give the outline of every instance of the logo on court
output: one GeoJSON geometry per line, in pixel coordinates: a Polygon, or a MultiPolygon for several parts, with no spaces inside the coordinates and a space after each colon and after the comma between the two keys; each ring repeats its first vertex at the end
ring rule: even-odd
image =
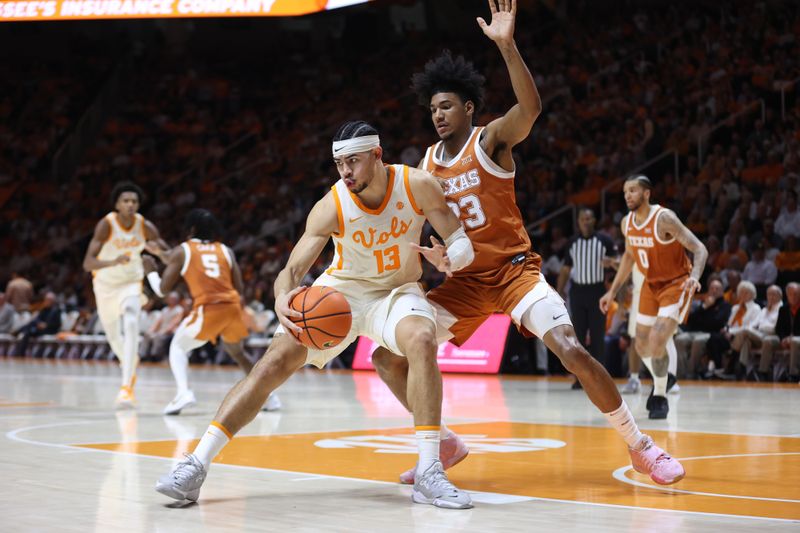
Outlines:
{"type": "MultiPolygon", "coordinates": [[[[404,454],[417,454],[418,450],[415,435],[411,434],[403,435],[363,435],[347,436],[334,439],[324,439],[314,442],[315,447],[330,449],[373,448],[375,453],[404,454]]],[[[459,435],[469,447],[471,454],[535,452],[561,448],[566,446],[566,442],[560,440],[539,438],[490,438],[485,435],[459,435]]]]}

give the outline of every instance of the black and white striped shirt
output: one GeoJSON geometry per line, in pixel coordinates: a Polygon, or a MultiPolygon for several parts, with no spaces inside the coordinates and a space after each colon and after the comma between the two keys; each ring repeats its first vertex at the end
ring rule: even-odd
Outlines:
{"type": "Polygon", "coordinates": [[[574,284],[583,285],[595,284],[604,282],[604,275],[603,258],[608,257],[616,257],[618,253],[614,242],[605,234],[594,233],[589,238],[585,238],[581,235],[574,237],[568,248],[565,265],[571,268],[571,279],[574,284]]]}

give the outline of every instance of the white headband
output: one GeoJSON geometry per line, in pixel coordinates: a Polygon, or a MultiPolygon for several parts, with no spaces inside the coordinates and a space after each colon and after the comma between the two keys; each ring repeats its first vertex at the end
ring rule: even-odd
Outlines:
{"type": "Polygon", "coordinates": [[[380,140],[378,135],[370,135],[338,141],[334,141],[332,144],[332,151],[333,157],[338,157],[350,155],[356,153],[368,151],[380,146],[380,140]]]}

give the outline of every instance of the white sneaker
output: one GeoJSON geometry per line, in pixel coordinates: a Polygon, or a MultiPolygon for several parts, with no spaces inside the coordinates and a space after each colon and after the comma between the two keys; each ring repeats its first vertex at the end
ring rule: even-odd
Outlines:
{"type": "Polygon", "coordinates": [[[171,472],[160,477],[156,484],[156,491],[179,501],[188,500],[193,501],[197,501],[201,487],[206,477],[207,473],[201,462],[192,454],[187,453],[184,460],[178,463],[171,472]]]}
{"type": "Polygon", "coordinates": [[[468,509],[473,507],[471,498],[467,492],[457,489],[449,480],[443,469],[442,463],[437,460],[422,474],[416,476],[412,494],[412,502],[430,504],[440,508],[455,509],[468,509]]]}
{"type": "Polygon", "coordinates": [[[622,388],[620,392],[623,394],[634,394],[639,393],[641,387],[641,383],[639,379],[631,376],[626,384],[622,388]]]}
{"type": "Polygon", "coordinates": [[[177,395],[164,409],[162,414],[167,415],[179,415],[182,409],[192,406],[196,404],[196,400],[195,396],[191,390],[187,390],[177,395]]]}
{"type": "Polygon", "coordinates": [[[676,382],[672,388],[668,391],[668,393],[673,394],[678,394],[680,391],[680,385],[676,382]]]}
{"type": "Polygon", "coordinates": [[[116,409],[120,410],[133,409],[136,407],[136,403],[135,396],[131,387],[122,386],[119,391],[115,401],[115,405],[116,409]]]}
{"type": "Polygon", "coordinates": [[[276,411],[282,409],[282,403],[278,395],[273,392],[269,396],[261,410],[269,412],[270,411],[276,411]]]}

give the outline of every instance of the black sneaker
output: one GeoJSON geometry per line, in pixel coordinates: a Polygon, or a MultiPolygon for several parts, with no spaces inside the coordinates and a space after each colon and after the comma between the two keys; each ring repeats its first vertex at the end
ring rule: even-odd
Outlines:
{"type": "Polygon", "coordinates": [[[649,402],[648,410],[649,412],[649,419],[666,419],[669,411],[668,399],[664,396],[653,396],[649,402]]]}
{"type": "MultiPolygon", "coordinates": [[[[668,376],[666,392],[669,393],[672,388],[674,387],[677,382],[677,378],[674,374],[668,373],[668,376]]],[[[654,385],[651,390],[647,400],[646,407],[649,410],[651,410],[652,400],[654,396],[654,385]]]]}
{"type": "Polygon", "coordinates": [[[579,390],[583,389],[582,385],[578,379],[576,378],[571,387],[572,390],[579,390]]]}

